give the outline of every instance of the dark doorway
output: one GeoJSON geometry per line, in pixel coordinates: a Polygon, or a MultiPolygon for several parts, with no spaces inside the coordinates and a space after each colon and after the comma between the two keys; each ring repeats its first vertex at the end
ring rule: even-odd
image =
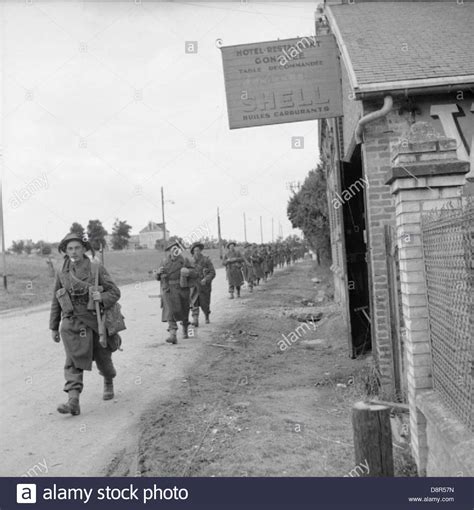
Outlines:
{"type": "Polygon", "coordinates": [[[366,185],[363,179],[361,153],[359,144],[354,151],[350,163],[343,163],[341,167],[341,200],[343,204],[343,213],[349,295],[350,318],[352,333],[352,358],[371,350],[371,328],[368,271],[366,255],[365,223],[366,219],[365,208],[365,189],[366,185]]]}

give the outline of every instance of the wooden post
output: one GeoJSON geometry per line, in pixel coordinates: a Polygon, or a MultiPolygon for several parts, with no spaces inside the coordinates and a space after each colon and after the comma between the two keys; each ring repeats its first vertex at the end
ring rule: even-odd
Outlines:
{"type": "Polygon", "coordinates": [[[3,283],[4,290],[8,292],[7,272],[5,236],[3,213],[3,200],[2,187],[4,176],[4,172],[3,161],[4,157],[3,150],[3,140],[4,136],[3,129],[4,125],[3,118],[4,76],[4,64],[6,51],[4,51],[5,45],[5,41],[4,37],[5,31],[5,16],[3,8],[3,2],[1,2],[0,9],[0,19],[1,27],[0,32],[1,36],[0,45],[0,117],[2,120],[0,123],[0,229],[1,251],[2,261],[3,283]]]}
{"type": "Polygon", "coordinates": [[[165,214],[164,197],[164,191],[162,186],[161,189],[161,196],[162,214],[162,218],[163,234],[164,248],[166,248],[167,237],[166,230],[165,214]]]}
{"type": "Polygon", "coordinates": [[[220,216],[219,212],[219,208],[217,208],[217,222],[218,234],[219,250],[220,258],[222,261],[223,257],[222,248],[221,227],[220,216]]]}
{"type": "Polygon", "coordinates": [[[368,473],[365,473],[361,476],[372,477],[394,477],[391,427],[390,420],[390,408],[386,406],[369,403],[360,401],[354,404],[352,412],[352,419],[354,438],[355,460],[356,465],[368,465],[368,473]]]}

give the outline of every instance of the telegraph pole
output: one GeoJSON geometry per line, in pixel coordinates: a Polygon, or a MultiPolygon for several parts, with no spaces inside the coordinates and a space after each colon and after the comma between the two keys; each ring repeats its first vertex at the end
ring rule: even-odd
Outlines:
{"type": "Polygon", "coordinates": [[[246,220],[246,215],[244,211],[243,215],[244,229],[244,239],[246,243],[247,241],[247,237],[246,220]]]}
{"type": "Polygon", "coordinates": [[[220,216],[219,212],[219,208],[217,208],[217,223],[218,235],[219,251],[221,260],[223,258],[222,247],[221,228],[220,216]]]}
{"type": "Polygon", "coordinates": [[[5,235],[4,230],[3,205],[3,199],[2,184],[4,175],[3,154],[3,133],[4,129],[3,112],[3,100],[4,96],[3,92],[4,78],[4,50],[5,46],[3,38],[5,33],[3,1],[0,6],[0,15],[1,31],[0,29],[2,40],[0,46],[0,123],[1,121],[0,128],[0,221],[2,258],[3,274],[3,284],[5,291],[8,291],[6,257],[5,235]]]}
{"type": "Polygon", "coordinates": [[[263,244],[263,233],[262,220],[262,216],[260,216],[260,232],[261,244],[263,244]]]}
{"type": "MultiPolygon", "coordinates": [[[[164,197],[164,191],[162,186],[161,188],[161,193],[162,213],[162,217],[163,235],[164,245],[166,245],[166,240],[167,242],[166,236],[167,238],[166,229],[165,216],[164,197]]],[[[164,246],[165,248],[167,247],[165,246],[164,246]]]]}
{"type": "MultiPolygon", "coordinates": [[[[6,256],[5,238],[4,231],[3,209],[2,188],[2,182],[0,179],[0,219],[1,241],[2,255],[3,277],[3,285],[5,290],[8,291],[7,277],[6,256]]],[[[0,161],[3,156],[0,152],[0,161]]],[[[2,179],[3,177],[3,165],[2,167],[2,179]]],[[[0,147],[0,151],[3,149],[0,147]]]]}

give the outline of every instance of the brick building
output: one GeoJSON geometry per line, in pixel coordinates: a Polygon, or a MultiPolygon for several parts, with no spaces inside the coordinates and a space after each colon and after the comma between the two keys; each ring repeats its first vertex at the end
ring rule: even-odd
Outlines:
{"type": "Polygon", "coordinates": [[[460,197],[473,195],[474,177],[474,59],[471,54],[474,43],[474,2],[382,2],[358,0],[352,1],[327,1],[317,12],[316,34],[333,33],[340,52],[344,114],[342,118],[319,120],[321,160],[327,171],[335,297],[342,306],[350,333],[349,352],[353,357],[372,346],[385,398],[410,400],[415,457],[421,472],[425,472],[427,462],[431,464],[431,472],[439,472],[426,458],[426,416],[419,417],[415,400],[419,390],[429,390],[432,386],[430,343],[416,342],[417,335],[424,340],[429,332],[420,230],[421,214],[425,209],[440,209],[460,197]],[[429,171],[439,173],[433,185],[429,187],[424,179],[409,174],[408,165],[434,161],[429,171]],[[410,182],[411,196],[399,191],[410,182]],[[406,244],[400,244],[400,236],[407,236],[406,244]],[[424,423],[424,433],[419,432],[419,424],[424,423]],[[425,186],[415,191],[422,180],[425,186]],[[403,154],[407,146],[412,153],[403,154]]]}

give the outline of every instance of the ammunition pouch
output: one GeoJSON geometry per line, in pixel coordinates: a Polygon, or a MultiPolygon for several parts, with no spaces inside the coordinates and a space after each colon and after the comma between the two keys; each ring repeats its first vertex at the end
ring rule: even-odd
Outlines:
{"type": "Polygon", "coordinates": [[[69,295],[68,291],[64,288],[61,288],[56,291],[56,297],[60,305],[62,311],[65,315],[69,315],[73,313],[74,310],[70,295],[69,295]]]}

